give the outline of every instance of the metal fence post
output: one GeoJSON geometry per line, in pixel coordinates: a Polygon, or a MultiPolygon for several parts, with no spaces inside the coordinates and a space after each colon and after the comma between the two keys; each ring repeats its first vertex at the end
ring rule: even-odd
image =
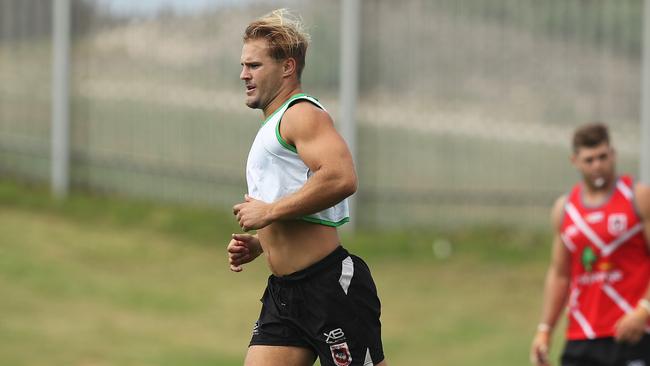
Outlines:
{"type": "Polygon", "coordinates": [[[66,198],[69,188],[69,161],[70,155],[69,138],[70,134],[69,111],[69,84],[70,62],[70,0],[55,0],[53,8],[53,42],[52,47],[53,51],[52,76],[52,114],[51,137],[51,183],[53,194],[58,198],[66,198]]]}
{"type": "MultiPolygon", "coordinates": [[[[341,52],[340,68],[340,110],[341,132],[348,145],[356,165],[357,163],[357,145],[356,136],[357,132],[356,115],[356,107],[358,94],[359,74],[359,56],[361,12],[361,0],[342,0],[341,52]]],[[[355,230],[357,213],[356,194],[348,199],[350,210],[350,223],[346,226],[351,230],[355,230]]]]}
{"type": "Polygon", "coordinates": [[[640,181],[646,184],[650,184],[650,0],[644,0],[643,24],[642,65],[641,122],[640,130],[641,134],[640,149],[640,181]]]}

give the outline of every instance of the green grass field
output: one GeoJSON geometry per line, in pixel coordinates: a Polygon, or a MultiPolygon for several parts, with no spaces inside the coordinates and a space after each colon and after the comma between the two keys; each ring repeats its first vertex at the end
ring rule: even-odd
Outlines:
{"type": "MultiPolygon", "coordinates": [[[[222,211],[154,204],[123,199],[76,194],[64,203],[51,200],[47,191],[0,180],[0,365],[76,365],[80,366],[133,365],[241,365],[252,326],[258,314],[267,271],[262,261],[250,265],[238,275],[229,271],[224,250],[229,233],[237,228],[226,209],[222,211]]],[[[391,365],[488,365],[503,366],[527,364],[528,347],[538,316],[542,283],[548,254],[548,234],[505,228],[474,228],[444,232],[423,231],[344,234],[346,247],[365,258],[372,269],[382,300],[382,317],[385,352],[391,365]],[[444,239],[452,243],[453,253],[448,259],[436,259],[431,248],[435,241],[444,239]]],[[[560,347],[560,338],[556,336],[555,355],[560,347]]]]}

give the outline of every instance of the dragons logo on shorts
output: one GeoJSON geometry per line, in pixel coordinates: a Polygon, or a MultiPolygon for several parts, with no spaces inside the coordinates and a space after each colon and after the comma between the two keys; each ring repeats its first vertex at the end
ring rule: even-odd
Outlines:
{"type": "Polygon", "coordinates": [[[346,342],[330,346],[331,353],[334,361],[337,366],[347,366],[351,365],[352,359],[350,351],[348,346],[346,342]]]}

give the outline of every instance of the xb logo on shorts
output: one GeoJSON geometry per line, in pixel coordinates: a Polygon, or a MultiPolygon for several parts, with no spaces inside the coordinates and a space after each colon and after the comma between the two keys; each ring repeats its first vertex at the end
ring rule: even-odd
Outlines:
{"type": "Polygon", "coordinates": [[[334,363],[338,366],[347,366],[351,365],[352,357],[348,346],[345,340],[345,334],[341,328],[337,328],[332,330],[327,333],[322,333],[325,337],[325,342],[330,345],[330,349],[331,353],[334,363]]]}
{"type": "Polygon", "coordinates": [[[326,338],[325,342],[329,344],[337,343],[338,342],[342,340],[345,340],[345,336],[343,331],[340,327],[336,329],[332,330],[328,333],[323,333],[323,334],[326,338]]]}

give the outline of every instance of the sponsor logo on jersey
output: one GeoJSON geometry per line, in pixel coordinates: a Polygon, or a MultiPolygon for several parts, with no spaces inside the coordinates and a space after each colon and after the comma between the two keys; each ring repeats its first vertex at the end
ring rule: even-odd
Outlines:
{"type": "Polygon", "coordinates": [[[604,217],[604,212],[602,211],[597,211],[587,215],[585,218],[588,223],[593,224],[603,221],[604,217]]]}
{"type": "Polygon", "coordinates": [[[332,345],[330,347],[331,352],[334,362],[337,366],[347,366],[351,365],[352,361],[352,357],[348,346],[346,342],[344,343],[332,345]]]}
{"type": "Polygon", "coordinates": [[[580,275],[577,279],[577,284],[585,286],[591,285],[597,283],[609,283],[611,284],[619,282],[623,280],[623,272],[619,270],[609,270],[611,271],[606,271],[587,272],[580,275]]]}
{"type": "Polygon", "coordinates": [[[598,271],[602,271],[607,272],[612,271],[615,267],[613,263],[606,260],[601,262],[596,266],[598,271]]]}
{"type": "Polygon", "coordinates": [[[586,246],[583,250],[581,257],[582,265],[586,272],[591,272],[593,269],[593,265],[595,261],[596,263],[597,257],[597,256],[593,249],[590,246],[586,246]]]}

